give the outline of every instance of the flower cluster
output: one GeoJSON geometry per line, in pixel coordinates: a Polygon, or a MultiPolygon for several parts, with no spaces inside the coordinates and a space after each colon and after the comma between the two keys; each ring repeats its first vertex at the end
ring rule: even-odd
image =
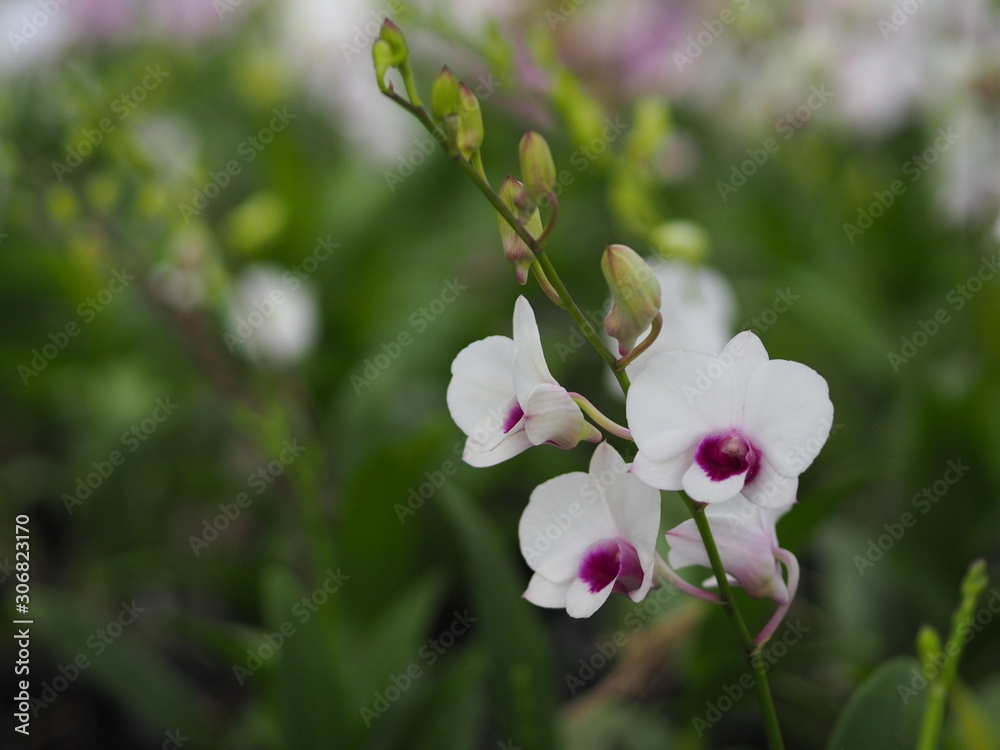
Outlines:
{"type": "MultiPolygon", "coordinates": [[[[770,359],[760,339],[750,331],[736,334],[717,355],[690,349],[653,352],[636,375],[626,398],[627,428],[616,429],[583,398],[556,383],[545,362],[535,316],[527,300],[520,296],[515,305],[513,339],[497,335],[469,344],[454,360],[447,402],[454,420],[468,437],[463,459],[475,466],[491,466],[543,442],[568,450],[582,441],[598,442],[588,473],[572,472],[542,483],[531,494],[518,526],[521,552],[534,574],[523,596],[540,607],[565,608],[572,617],[590,617],[615,591],[639,602],[650,590],[656,568],[667,581],[706,600],[718,597],[683,581],[673,570],[695,565],[712,568],[709,552],[693,518],[666,532],[669,551],[665,561],[655,552],[660,526],[660,490],[685,491],[708,521],[723,568],[731,581],[752,597],[770,597],[780,606],[757,640],[766,640],[781,620],[795,594],[799,573],[796,558],[777,543],[776,522],[796,501],[799,474],[811,464],[830,433],[833,411],[826,381],[811,368],[795,362],[770,359]],[[585,415],[602,427],[634,441],[637,452],[629,465],[585,415]]],[[[672,298],[662,302],[664,310],[679,303],[672,298]]]]}

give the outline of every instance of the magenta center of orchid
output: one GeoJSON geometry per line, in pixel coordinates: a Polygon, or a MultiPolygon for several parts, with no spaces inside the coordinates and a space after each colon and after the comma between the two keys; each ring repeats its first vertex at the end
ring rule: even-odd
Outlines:
{"type": "Polygon", "coordinates": [[[585,553],[579,569],[579,576],[588,586],[591,594],[602,590],[614,581],[614,591],[627,594],[639,588],[643,584],[644,574],[635,548],[623,538],[602,540],[589,547],[585,553]]]}
{"type": "Polygon", "coordinates": [[[705,437],[698,446],[695,455],[695,460],[712,481],[721,481],[746,472],[746,484],[750,483],[757,474],[759,463],[759,454],[745,437],[734,431],[724,434],[705,437]]]}
{"type": "Polygon", "coordinates": [[[506,434],[519,422],[524,415],[522,407],[515,401],[511,407],[503,424],[503,433],[506,434]]]}

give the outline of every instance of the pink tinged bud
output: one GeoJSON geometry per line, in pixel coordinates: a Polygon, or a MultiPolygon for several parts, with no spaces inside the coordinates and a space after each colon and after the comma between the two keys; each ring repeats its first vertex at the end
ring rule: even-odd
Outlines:
{"type": "Polygon", "coordinates": [[[459,87],[459,100],[460,104],[458,114],[459,119],[458,140],[455,146],[464,158],[469,159],[474,152],[478,151],[484,141],[484,128],[479,101],[470,89],[463,82],[459,87]]]}
{"type": "MultiPolygon", "coordinates": [[[[509,175],[500,186],[499,196],[518,221],[524,226],[532,237],[536,238],[541,235],[542,229],[540,213],[533,205],[523,184],[509,175]]],[[[498,225],[503,248],[506,258],[515,266],[518,282],[525,285],[530,267],[535,255],[502,215],[498,214],[498,225]]]]}
{"type": "Polygon", "coordinates": [[[447,66],[444,66],[432,85],[431,98],[432,112],[435,119],[442,120],[448,115],[457,113],[461,105],[459,83],[457,79],[447,66]]]}
{"type": "Polygon", "coordinates": [[[660,312],[661,291],[659,282],[648,265],[635,251],[624,245],[615,244],[607,247],[601,259],[601,268],[612,295],[613,305],[605,320],[605,329],[608,335],[619,341],[619,352],[623,357],[632,351],[638,338],[651,324],[653,320],[660,312]]]}
{"type": "Polygon", "coordinates": [[[529,193],[537,203],[554,190],[556,182],[556,170],[548,144],[541,135],[533,131],[527,131],[521,139],[519,147],[519,155],[522,176],[529,193]]]}

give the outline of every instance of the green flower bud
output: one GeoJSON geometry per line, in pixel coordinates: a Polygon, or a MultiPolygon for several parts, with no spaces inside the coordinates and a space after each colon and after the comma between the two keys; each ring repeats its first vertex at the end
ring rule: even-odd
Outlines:
{"type": "Polygon", "coordinates": [[[541,135],[533,131],[528,131],[523,136],[519,145],[519,153],[521,172],[528,190],[533,199],[538,202],[554,190],[556,182],[556,170],[548,144],[541,135]]]}
{"type": "Polygon", "coordinates": [[[942,646],[939,634],[931,625],[923,625],[918,632],[916,643],[918,655],[920,662],[924,665],[932,664],[942,656],[942,646]]]}
{"type": "Polygon", "coordinates": [[[374,44],[372,50],[372,56],[377,78],[378,85],[381,91],[389,91],[392,87],[391,83],[387,84],[385,80],[386,73],[394,65],[393,60],[393,52],[390,44],[382,39],[378,39],[374,44]]]}
{"type": "Polygon", "coordinates": [[[484,138],[484,129],[481,110],[479,102],[475,95],[463,82],[459,87],[459,95],[460,105],[458,113],[459,117],[459,126],[458,141],[456,145],[459,152],[464,158],[469,159],[473,153],[481,148],[484,138]]]}
{"type": "Polygon", "coordinates": [[[709,240],[708,235],[702,227],[694,222],[678,220],[660,222],[650,233],[650,239],[657,254],[666,259],[679,258],[695,263],[702,262],[708,254],[709,240]]]}
{"type": "Polygon", "coordinates": [[[431,98],[432,112],[435,120],[443,120],[446,115],[458,112],[461,105],[459,83],[457,79],[447,66],[444,66],[432,85],[431,98]]]}
{"type": "MultiPolygon", "coordinates": [[[[542,225],[539,211],[532,202],[523,184],[511,176],[507,176],[501,185],[498,196],[534,239],[542,234],[542,225]]],[[[526,283],[529,269],[534,257],[532,251],[503,216],[498,213],[498,223],[501,240],[505,256],[515,266],[518,282],[522,285],[526,283]]]]}
{"type": "Polygon", "coordinates": [[[648,264],[632,249],[624,245],[616,244],[607,247],[601,259],[601,268],[612,295],[613,302],[612,307],[605,320],[605,329],[608,335],[618,340],[620,356],[626,356],[633,349],[637,339],[660,313],[661,292],[659,282],[648,264]]]}
{"type": "Polygon", "coordinates": [[[380,30],[379,39],[386,42],[389,46],[392,56],[392,66],[398,66],[405,62],[408,58],[408,49],[403,34],[397,25],[387,17],[383,23],[380,30]]]}

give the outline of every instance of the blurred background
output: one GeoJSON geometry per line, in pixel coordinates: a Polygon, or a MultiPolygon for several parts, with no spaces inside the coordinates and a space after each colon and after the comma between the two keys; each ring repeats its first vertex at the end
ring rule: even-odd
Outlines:
{"type": "MultiPolygon", "coordinates": [[[[887,659],[913,654],[922,623],[947,633],[965,568],[980,556],[1000,578],[1000,241],[1000,8],[986,0],[871,2],[422,0],[12,0],[0,6],[0,343],[1,573],[5,614],[13,611],[15,517],[30,517],[32,746],[42,748],[764,748],[764,740],[743,657],[720,611],[658,590],[639,606],[618,596],[589,621],[531,607],[519,597],[531,574],[517,550],[516,523],[533,487],[560,473],[585,469],[591,451],[541,447],[494,468],[475,470],[459,461],[463,439],[444,406],[451,359],[472,340],[510,332],[514,298],[523,291],[536,308],[552,374],[621,421],[625,416],[596,355],[532,282],[521,290],[499,247],[494,210],[409,116],[378,93],[369,50],[386,16],[403,27],[422,94],[445,63],[481,98],[486,129],[483,159],[493,185],[517,169],[517,141],[527,128],[545,134],[563,171],[551,256],[582,308],[601,320],[607,295],[597,262],[609,242],[715,269],[731,290],[729,331],[755,330],[773,357],[805,362],[828,379],[837,416],[827,446],[800,483],[799,505],[779,524],[779,538],[802,562],[800,593],[766,658],[789,748],[824,748],[848,696],[887,659]]],[[[1000,587],[983,595],[945,724],[947,748],[1000,748],[1000,587]]],[[[14,695],[16,650],[6,639],[1,684],[14,695]]],[[[664,530],[686,517],[678,498],[664,492],[664,530]]],[[[902,679],[882,686],[893,712],[909,702],[902,679]]],[[[743,598],[751,622],[764,623],[773,605],[743,598]]]]}

